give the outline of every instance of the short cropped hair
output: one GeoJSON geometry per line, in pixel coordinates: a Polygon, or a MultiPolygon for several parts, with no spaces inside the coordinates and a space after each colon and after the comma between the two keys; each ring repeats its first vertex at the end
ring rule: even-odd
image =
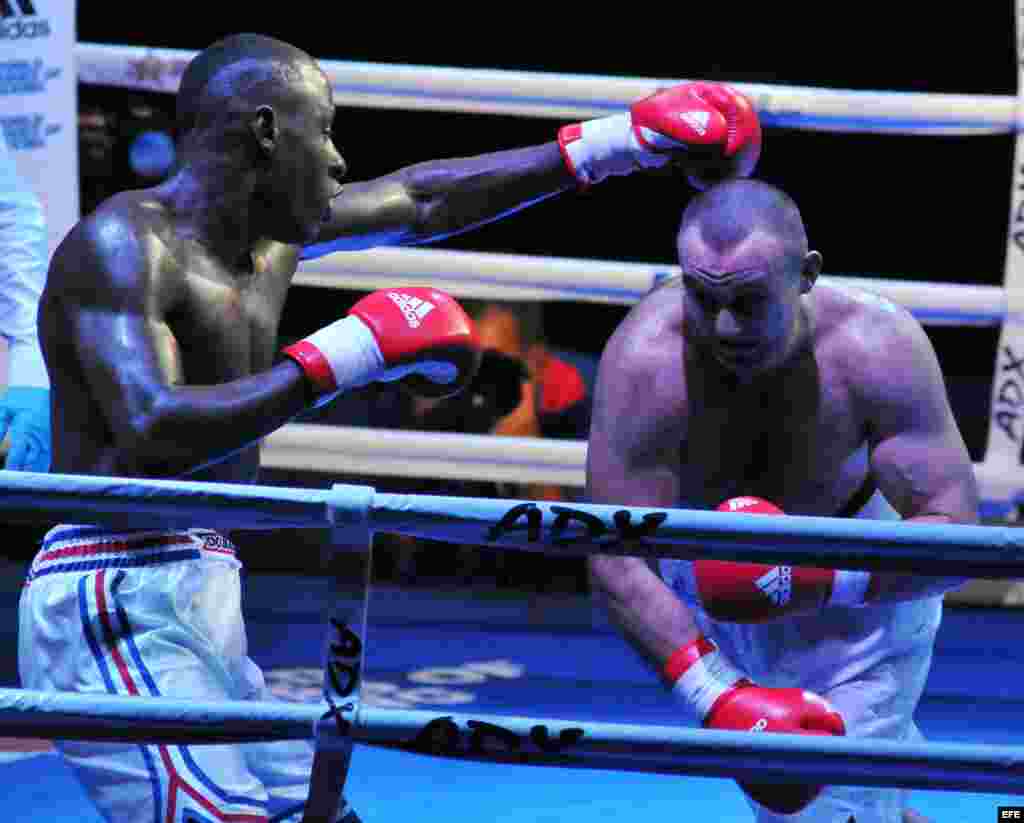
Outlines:
{"type": "Polygon", "coordinates": [[[212,115],[220,114],[230,98],[245,95],[261,84],[277,82],[283,86],[291,74],[303,63],[315,65],[314,59],[301,49],[274,38],[256,34],[245,33],[230,36],[214,43],[198,54],[188,65],[183,75],[176,99],[176,127],[179,137],[185,136],[212,115]]]}
{"type": "Polygon", "coordinates": [[[736,178],[718,184],[700,193],[689,202],[683,213],[679,234],[696,226],[704,243],[718,250],[726,250],[734,247],[756,230],[762,230],[777,237],[790,252],[801,257],[807,253],[808,244],[806,231],[799,209],[791,197],[779,188],[762,181],[746,178],[736,178]]]}

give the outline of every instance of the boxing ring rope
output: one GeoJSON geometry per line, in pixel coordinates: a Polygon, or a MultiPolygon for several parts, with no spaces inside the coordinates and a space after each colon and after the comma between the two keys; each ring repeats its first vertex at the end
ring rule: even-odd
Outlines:
{"type": "MultiPolygon", "coordinates": [[[[320,60],[332,83],[336,105],[439,110],[565,118],[598,116],[627,107],[631,101],[678,80],[378,64],[320,60]]],[[[451,289],[456,296],[632,303],[677,267],[670,266],[412,249],[378,249],[371,252],[333,255],[330,262],[304,262],[297,284],[371,290],[397,278],[429,278],[432,286],[451,289]]],[[[1017,131],[1016,97],[1001,95],[962,95],[838,90],[735,82],[734,86],[752,96],[764,125],[805,130],[913,134],[1001,134],[1017,131]]],[[[869,288],[911,309],[925,322],[939,324],[996,325],[1006,316],[1006,300],[998,287],[836,277],[836,281],[869,288]]],[[[194,51],[86,43],[76,45],[77,74],[81,83],[174,93],[183,71],[194,51]]]]}
{"type": "MultiPolygon", "coordinates": [[[[677,266],[419,249],[387,249],[339,254],[301,263],[296,285],[367,290],[398,284],[428,284],[461,297],[525,300],[567,300],[629,305],[679,270],[677,266]]],[[[600,116],[673,81],[663,80],[321,61],[332,82],[336,104],[567,118],[600,116]]],[[[1017,119],[1015,97],[867,92],[746,84],[735,85],[752,96],[765,125],[800,129],[916,134],[989,134],[1013,132],[1017,119]]],[[[997,326],[1007,319],[1007,293],[1001,287],[848,277],[824,277],[823,281],[870,290],[908,308],[925,325],[997,326]]],[[[357,431],[336,433],[291,425],[270,436],[263,451],[265,465],[282,468],[312,468],[322,471],[373,473],[367,460],[380,460],[378,474],[396,474],[402,451],[360,447],[357,431]],[[325,441],[336,462],[328,464],[319,448],[325,441]]],[[[174,93],[192,51],[80,43],[75,49],[80,82],[174,93]]],[[[516,460],[508,458],[512,447],[537,451],[531,443],[488,443],[492,438],[446,440],[446,447],[460,451],[455,459],[419,460],[412,476],[491,480],[496,466],[504,481],[516,460]]],[[[546,447],[559,452],[555,465],[537,469],[533,461],[523,459],[521,481],[583,486],[581,446],[564,447],[545,440],[546,447]]],[[[979,476],[983,494],[995,510],[1004,510],[1016,492],[991,471],[979,476]]],[[[422,453],[417,444],[375,431],[375,439],[422,453]]]]}
{"type": "MultiPolygon", "coordinates": [[[[523,551],[579,555],[594,553],[693,558],[714,549],[715,557],[740,561],[996,578],[1021,576],[1024,535],[1001,526],[951,526],[803,517],[774,518],[698,511],[377,493],[367,486],[340,486],[318,491],[246,486],[0,472],[0,509],[13,516],[154,528],[158,526],[236,528],[331,528],[338,556],[355,552],[368,559],[376,531],[523,551]]],[[[325,674],[325,703],[316,705],[178,701],[0,690],[0,733],[62,738],[200,743],[315,737],[348,763],[340,738],[457,758],[587,768],[610,768],[805,783],[845,783],[1024,794],[1024,748],[733,733],[663,727],[380,709],[360,704],[356,693],[341,706],[325,674]]],[[[668,266],[398,249],[304,261],[296,284],[355,289],[426,281],[459,296],[524,300],[569,300],[629,305],[678,269],[668,266]]],[[[339,105],[573,119],[605,115],[676,81],[322,61],[339,105]]],[[[276,448],[301,456],[301,467],[338,471],[339,463],[311,462],[312,451],[349,450],[353,473],[443,476],[581,485],[586,443],[559,441],[373,431],[378,447],[352,448],[367,431],[290,425],[268,438],[263,464],[285,466],[274,457],[276,448]],[[388,448],[396,455],[393,467],[383,467],[388,448]]],[[[834,90],[735,83],[753,99],[764,126],[820,131],[931,135],[1003,134],[1017,132],[1023,120],[1015,97],[834,90]]],[[[873,291],[907,307],[924,323],[991,326],[1015,319],[1004,288],[853,278],[825,278],[873,291]]],[[[75,49],[80,82],[174,93],[192,51],[81,44],[75,49]]],[[[985,497],[1018,502],[1019,490],[983,464],[976,467],[985,497]]]]}
{"type": "MultiPolygon", "coordinates": [[[[340,254],[303,262],[294,282],[298,285],[366,290],[397,284],[428,284],[461,297],[526,300],[567,300],[629,305],[679,270],[677,266],[416,249],[385,249],[340,254]]],[[[561,118],[593,117],[624,108],[632,101],[678,80],[377,64],[323,60],[338,105],[453,111],[561,118]]],[[[764,125],[823,131],[916,134],[997,134],[1014,132],[1021,119],[1013,96],[874,92],[736,83],[736,87],[751,95],[764,125]]],[[[1008,320],[1008,293],[1001,287],[850,277],[824,277],[823,281],[870,290],[908,308],[925,325],[997,326],[1008,320]]],[[[174,93],[192,51],[86,43],[75,46],[79,82],[174,93]]],[[[264,465],[281,468],[313,468],[322,471],[371,473],[369,451],[355,442],[358,435],[287,426],[269,438],[263,451],[264,465]],[[318,448],[326,438],[337,461],[330,466],[318,448]]],[[[445,466],[446,460],[418,460],[413,476],[495,479],[474,467],[500,468],[504,480],[516,461],[508,459],[512,444],[467,439],[458,445],[460,465],[445,466]]],[[[1003,476],[979,463],[979,480],[987,510],[996,515],[1006,512],[1018,493],[1003,476]]],[[[567,453],[538,471],[526,459],[520,483],[529,471],[532,481],[581,486],[580,458],[569,468],[567,453]]],[[[381,464],[378,474],[396,474],[401,452],[372,449],[381,464]]],[[[377,439],[396,442],[390,432],[377,439]]]]}
{"type": "MultiPolygon", "coordinates": [[[[383,248],[365,252],[342,252],[303,262],[294,281],[296,285],[369,291],[395,285],[427,285],[445,290],[457,297],[503,300],[564,301],[632,305],[663,281],[680,273],[679,266],[666,264],[644,264],[596,260],[411,248],[383,248]]],[[[997,326],[1006,319],[1008,298],[1002,287],[845,276],[822,276],[821,283],[868,290],[907,308],[925,325],[997,326]]]]}
{"type": "Polygon", "coordinates": [[[383,476],[485,481],[507,483],[535,483],[581,488],[585,486],[585,466],[587,442],[579,440],[557,440],[534,437],[502,437],[435,432],[423,432],[374,428],[371,435],[367,428],[297,423],[285,426],[268,436],[261,450],[261,465],[266,468],[288,469],[300,466],[307,470],[358,476],[383,476]]]}
{"type": "MultiPolygon", "coordinates": [[[[494,114],[565,119],[597,117],[627,108],[632,101],[683,80],[459,68],[318,60],[331,82],[335,104],[341,106],[494,114]]],[[[752,98],[764,126],[820,131],[929,135],[977,135],[1010,133],[1017,129],[1018,119],[1013,96],[845,90],[736,82],[731,84],[752,98]]],[[[80,83],[175,93],[186,65],[195,51],[79,42],[75,53],[80,83]]]]}
{"type": "MultiPolygon", "coordinates": [[[[768,517],[730,513],[489,499],[380,494],[368,487],[340,485],[317,491],[271,487],[0,471],[0,509],[9,515],[145,527],[202,525],[211,528],[333,527],[337,555],[356,552],[369,559],[373,532],[389,532],[546,553],[611,553],[664,557],[692,557],[707,554],[738,560],[917,571],[935,574],[1014,576],[1024,570],[1024,533],[1005,527],[955,526],[801,517],[768,517]]],[[[1024,748],[972,744],[908,743],[783,735],[759,735],[659,726],[566,721],[555,719],[380,709],[362,706],[350,690],[341,692],[348,702],[329,700],[319,705],[224,701],[199,701],[0,689],[0,734],[58,738],[192,744],[331,737],[454,758],[582,768],[625,769],[656,773],[714,775],[792,782],[846,783],[1024,794],[1024,748]]],[[[362,653],[349,643],[349,656],[362,653]]]]}
{"type": "MultiPolygon", "coordinates": [[[[366,428],[319,424],[296,423],[284,426],[266,437],[261,448],[261,466],[272,469],[294,469],[344,475],[487,481],[491,482],[547,484],[575,488],[585,488],[587,442],[582,440],[547,439],[536,437],[513,437],[366,428]]],[[[980,492],[983,517],[998,517],[1024,500],[1020,481],[998,467],[976,462],[974,469],[980,492]]]]}
{"type": "MultiPolygon", "coordinates": [[[[867,785],[997,793],[1024,794],[1024,748],[982,744],[902,743],[780,734],[760,735],[669,726],[566,721],[558,719],[388,709],[359,705],[346,715],[354,742],[466,760],[573,768],[630,770],[650,773],[734,777],[782,782],[867,785]]],[[[197,702],[155,698],[36,692],[0,688],[0,733],[72,740],[113,740],[129,742],[197,745],[312,738],[321,724],[333,724],[327,704],[257,703],[246,701],[197,702]]]]}
{"type": "Polygon", "coordinates": [[[340,546],[349,541],[359,552],[373,533],[380,532],[514,550],[569,555],[606,554],[691,559],[713,552],[716,558],[746,562],[820,566],[854,569],[869,568],[926,575],[994,578],[1024,576],[1024,530],[1003,526],[948,525],[806,516],[767,517],[729,512],[488,498],[381,493],[368,486],[338,484],[329,489],[296,489],[272,486],[133,479],[0,471],[0,511],[21,519],[51,519],[145,529],[202,527],[220,529],[333,528],[340,546]]]}

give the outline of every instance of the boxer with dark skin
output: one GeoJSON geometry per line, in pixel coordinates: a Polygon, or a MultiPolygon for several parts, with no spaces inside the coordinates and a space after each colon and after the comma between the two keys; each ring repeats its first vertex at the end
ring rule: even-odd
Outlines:
{"type": "MultiPolygon", "coordinates": [[[[310,390],[303,372],[292,359],[275,364],[278,325],[286,294],[305,244],[339,241],[345,249],[426,242],[473,227],[575,186],[556,143],[473,158],[421,164],[370,182],[341,185],[347,168],[332,139],[333,106],[327,78],[310,57],[281,45],[272,50],[287,63],[271,72],[256,65],[213,92],[196,89],[183,99],[197,108],[181,144],[184,163],[180,172],[156,188],[117,194],[70,232],[53,259],[40,313],[41,335],[55,386],[54,470],[58,472],[167,477],[192,472],[195,479],[241,482],[254,479],[258,464],[257,441],[310,405],[310,390]]],[[[252,49],[243,41],[231,48],[252,49]]]]}
{"type": "MultiPolygon", "coordinates": [[[[817,281],[823,258],[809,248],[799,209],[785,193],[757,180],[731,180],[698,194],[686,208],[677,239],[681,276],[650,293],[614,332],[601,358],[588,451],[588,491],[595,503],[769,512],[768,500],[788,515],[902,517],[910,523],[977,523],[978,490],[969,456],[952,414],[935,353],[923,330],[908,312],[872,294],[817,281]]],[[[912,716],[930,664],[931,644],[941,616],[941,594],[964,580],[778,567],[707,560],[650,562],[630,557],[592,556],[588,562],[594,587],[625,635],[707,727],[914,739],[912,716]]],[[[897,823],[917,819],[895,790],[781,785],[746,787],[759,821],[791,820],[897,823]]]]}
{"type": "MultiPolygon", "coordinates": [[[[402,380],[431,397],[449,394],[470,382],[478,351],[472,323],[452,297],[432,289],[390,289],[364,297],[343,317],[278,353],[275,344],[286,293],[301,257],[376,246],[427,243],[480,225],[572,188],[699,155],[687,174],[750,174],[760,151],[760,129],[751,104],[742,95],[717,84],[682,84],[639,101],[623,113],[564,127],[553,142],[528,148],[414,165],[369,182],[343,184],[347,169],[330,132],[335,116],[329,80],[311,57],[293,46],[259,35],[234,35],[202,51],[186,68],[178,95],[179,170],[155,188],[116,194],[75,226],[54,254],[39,311],[39,331],[52,386],[54,472],[251,483],[258,472],[258,441],[308,407],[375,380],[402,380]]],[[[67,523],[50,530],[32,565],[19,610],[19,667],[23,686],[43,690],[166,696],[187,699],[269,699],[261,671],[247,655],[238,560],[230,541],[205,529],[126,532],[67,523]]],[[[105,818],[116,823],[210,819],[298,821],[302,809],[280,817],[269,804],[306,795],[313,753],[305,741],[206,747],[123,746],[64,742],[60,750],[105,818]]],[[[358,815],[344,802],[334,819],[357,823],[358,815]]]]}
{"type": "MultiPolygon", "coordinates": [[[[329,80],[313,59],[293,46],[257,35],[240,35],[211,46],[186,71],[178,97],[182,169],[156,188],[121,193],[106,201],[71,232],[54,255],[40,313],[40,331],[55,386],[54,471],[165,477],[191,472],[197,480],[251,481],[257,469],[257,441],[310,405],[309,383],[292,360],[274,365],[279,316],[304,246],[344,250],[430,242],[492,221],[584,183],[662,163],[691,135],[672,101],[653,112],[669,121],[651,120],[656,148],[620,146],[603,132],[597,161],[575,152],[587,139],[572,140],[573,154],[557,142],[474,157],[421,163],[369,182],[342,184],[348,170],[331,137],[334,110],[329,80]]],[[[755,114],[751,126],[738,125],[730,108],[726,150],[742,154],[747,137],[760,146],[755,114]]],[[[712,90],[725,98],[699,103],[711,113],[740,99],[716,85],[712,90]]]]}

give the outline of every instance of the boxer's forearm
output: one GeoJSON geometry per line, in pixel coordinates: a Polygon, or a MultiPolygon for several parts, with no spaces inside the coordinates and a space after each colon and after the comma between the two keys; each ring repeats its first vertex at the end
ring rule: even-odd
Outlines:
{"type": "Polygon", "coordinates": [[[651,666],[660,671],[671,654],[681,646],[692,641],[699,633],[688,608],[651,569],[645,560],[632,557],[596,555],[587,558],[592,592],[605,606],[613,623],[620,629],[626,639],[651,666]]]}
{"type": "Polygon", "coordinates": [[[576,180],[569,173],[556,143],[552,142],[541,146],[493,153],[471,158],[437,161],[411,167],[401,174],[406,186],[419,205],[420,218],[413,228],[412,242],[430,242],[499,219],[542,200],[576,187],[576,180]]]}
{"type": "Polygon", "coordinates": [[[340,250],[351,250],[381,245],[411,245],[433,242],[496,220],[576,186],[576,180],[568,171],[556,142],[533,147],[499,152],[467,158],[439,160],[410,166],[372,181],[347,185],[332,204],[332,219],[324,228],[316,243],[303,249],[303,257],[307,259],[340,250]]]}
{"type": "Polygon", "coordinates": [[[118,445],[118,467],[120,472],[138,471],[159,476],[176,476],[194,471],[229,458],[278,428],[308,407],[310,396],[308,382],[299,367],[293,361],[284,361],[266,372],[215,386],[174,386],[155,397],[145,413],[137,416],[128,431],[123,432],[118,445]]]}
{"type": "Polygon", "coordinates": [[[900,575],[888,573],[873,576],[867,599],[867,605],[917,600],[938,596],[957,589],[966,584],[972,578],[964,577],[922,577],[914,575],[900,575]]]}
{"type": "MultiPolygon", "coordinates": [[[[935,577],[907,574],[885,573],[874,572],[867,591],[866,600],[869,605],[875,603],[879,604],[915,600],[938,596],[957,589],[970,581],[970,577],[935,577]]],[[[904,522],[908,524],[918,523],[927,524],[973,524],[977,520],[969,516],[959,517],[943,514],[923,514],[906,518],[904,522]]]]}

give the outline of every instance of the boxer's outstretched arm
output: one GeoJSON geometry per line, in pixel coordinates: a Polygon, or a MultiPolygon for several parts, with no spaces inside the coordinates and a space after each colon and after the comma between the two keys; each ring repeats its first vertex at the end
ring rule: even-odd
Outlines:
{"type": "Polygon", "coordinates": [[[342,187],[342,193],[332,201],[332,219],[323,227],[319,240],[305,249],[302,256],[310,259],[336,250],[355,250],[381,245],[407,245],[431,242],[491,222],[576,186],[576,180],[569,172],[555,141],[535,147],[491,153],[469,158],[440,160],[413,165],[372,181],[349,184],[342,187]]]}
{"type": "MultiPolygon", "coordinates": [[[[180,347],[167,318],[179,306],[174,294],[181,284],[161,271],[155,237],[137,231],[125,216],[106,212],[87,218],[68,236],[52,260],[43,306],[48,317],[40,317],[49,368],[74,362],[85,383],[87,398],[62,397],[62,403],[88,403],[100,407],[111,434],[114,453],[109,470],[121,474],[174,476],[229,456],[285,423],[307,405],[311,396],[301,369],[290,359],[260,374],[212,386],[185,386],[180,347]]],[[[78,466],[65,466],[59,470],[79,470],[78,466]]]]}
{"type": "MultiPolygon", "coordinates": [[[[922,327],[903,309],[893,314],[893,322],[879,327],[868,343],[875,351],[855,359],[861,370],[855,379],[857,400],[863,404],[871,449],[871,466],[883,494],[908,522],[973,524],[978,522],[978,490],[972,463],[951,409],[936,354],[922,327]]],[[[872,573],[866,599],[869,603],[915,599],[939,594],[960,587],[968,578],[921,577],[887,573],[872,573]]]]}
{"type": "Polygon", "coordinates": [[[556,141],[528,148],[490,153],[470,158],[442,160],[414,165],[373,181],[346,186],[332,204],[332,217],[322,230],[319,241],[304,249],[307,259],[334,251],[394,244],[413,244],[430,242],[477,227],[576,186],[597,183],[613,175],[625,175],[679,161],[688,167],[690,183],[702,187],[715,177],[751,175],[760,155],[761,129],[751,101],[733,89],[713,83],[685,83],[658,92],[633,104],[629,111],[561,128],[556,141]]]}
{"type": "MultiPolygon", "coordinates": [[[[656,356],[643,356],[631,337],[646,309],[641,304],[614,334],[602,355],[597,378],[586,468],[588,497],[592,502],[628,505],[673,507],[678,504],[680,481],[677,445],[685,433],[685,399],[672,395],[663,365],[656,356]]],[[[645,558],[593,555],[587,558],[593,592],[604,601],[611,617],[628,642],[660,673],[675,650],[693,641],[699,635],[689,609],[663,581],[645,558]]]]}

